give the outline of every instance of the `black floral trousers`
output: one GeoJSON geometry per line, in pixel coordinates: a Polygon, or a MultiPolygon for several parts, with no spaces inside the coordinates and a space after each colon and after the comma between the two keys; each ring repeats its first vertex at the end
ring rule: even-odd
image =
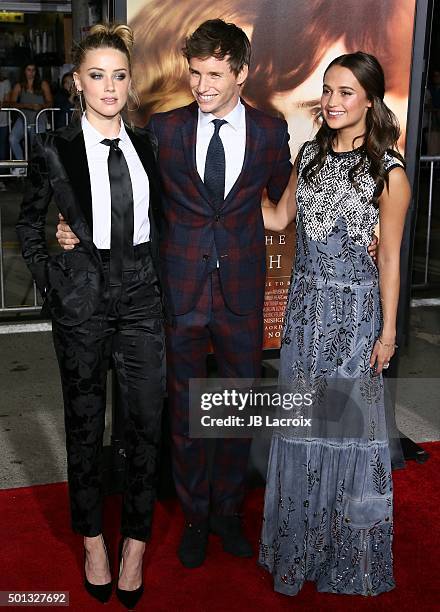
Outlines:
{"type": "Polygon", "coordinates": [[[149,538],[155,497],[157,456],[160,439],[161,415],[165,385],[165,354],[162,309],[158,282],[149,252],[139,248],[131,269],[124,270],[121,288],[108,287],[109,273],[109,258],[107,252],[102,253],[106,286],[99,308],[90,319],[80,325],[69,327],[53,321],[53,339],[60,369],[64,401],[69,493],[73,530],[85,536],[96,536],[102,532],[102,454],[105,417],[107,371],[112,363],[116,372],[123,406],[126,466],[121,532],[123,536],[145,541],[149,538]]]}

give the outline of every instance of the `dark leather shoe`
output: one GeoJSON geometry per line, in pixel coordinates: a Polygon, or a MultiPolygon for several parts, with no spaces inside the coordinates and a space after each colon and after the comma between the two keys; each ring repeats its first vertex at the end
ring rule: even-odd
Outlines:
{"type": "Polygon", "coordinates": [[[210,531],[220,537],[225,551],[235,556],[244,558],[253,556],[253,550],[251,544],[243,532],[240,516],[235,515],[229,516],[211,515],[209,522],[210,531]]]}
{"type": "Polygon", "coordinates": [[[208,541],[208,521],[205,521],[197,523],[187,523],[182,536],[178,550],[178,555],[179,559],[184,566],[188,568],[196,568],[203,564],[206,557],[206,553],[208,541]]]}

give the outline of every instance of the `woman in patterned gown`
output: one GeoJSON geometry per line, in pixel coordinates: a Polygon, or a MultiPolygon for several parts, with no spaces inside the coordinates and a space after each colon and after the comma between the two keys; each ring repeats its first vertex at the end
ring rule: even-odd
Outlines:
{"type": "Polygon", "coordinates": [[[395,587],[392,566],[393,501],[390,456],[385,420],[382,369],[387,368],[395,350],[396,316],[399,292],[399,256],[405,218],[410,198],[410,188],[396,144],[400,132],[395,117],[383,102],[385,87],[383,70],[374,56],[359,52],[340,56],[330,63],[325,73],[321,103],[322,125],[315,139],[304,144],[298,155],[287,190],[276,208],[263,208],[266,229],[280,231],[297,218],[297,250],[286,313],[280,360],[280,384],[294,390],[310,389],[321,399],[336,380],[343,382],[350,391],[344,414],[363,426],[362,435],[335,429],[330,437],[323,432],[328,424],[319,423],[320,435],[284,431],[275,432],[271,442],[259,563],[273,574],[275,591],[295,596],[306,580],[314,580],[319,591],[337,593],[375,595],[395,587]],[[367,251],[376,222],[380,221],[380,243],[377,269],[367,251]]]}

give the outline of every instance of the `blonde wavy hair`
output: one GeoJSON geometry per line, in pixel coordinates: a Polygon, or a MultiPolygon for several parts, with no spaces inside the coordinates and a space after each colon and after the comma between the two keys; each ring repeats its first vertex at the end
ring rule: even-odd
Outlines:
{"type": "Polygon", "coordinates": [[[208,19],[219,18],[232,22],[244,29],[250,38],[249,28],[254,22],[262,0],[243,1],[231,0],[188,0],[178,3],[174,0],[144,0],[144,5],[129,23],[135,33],[136,43],[133,52],[133,77],[137,85],[140,99],[140,108],[135,114],[134,122],[139,125],[144,125],[153,113],[166,111],[190,103],[193,99],[188,84],[188,63],[181,53],[186,37],[193,33],[200,24],[208,19]]]}

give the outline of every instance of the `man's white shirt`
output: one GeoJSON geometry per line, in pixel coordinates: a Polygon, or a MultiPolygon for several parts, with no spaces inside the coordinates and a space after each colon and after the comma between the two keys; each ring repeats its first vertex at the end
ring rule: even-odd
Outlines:
{"type": "MultiPolygon", "coordinates": [[[[245,108],[240,99],[234,109],[227,115],[223,118],[227,123],[221,126],[219,133],[225,152],[225,199],[241,172],[244,161],[246,145],[246,118],[245,108]]],[[[204,180],[204,174],[208,147],[214,131],[214,127],[213,120],[218,118],[210,113],[203,113],[199,107],[198,114],[198,118],[196,148],[196,164],[198,173],[202,181],[204,180]]]]}

